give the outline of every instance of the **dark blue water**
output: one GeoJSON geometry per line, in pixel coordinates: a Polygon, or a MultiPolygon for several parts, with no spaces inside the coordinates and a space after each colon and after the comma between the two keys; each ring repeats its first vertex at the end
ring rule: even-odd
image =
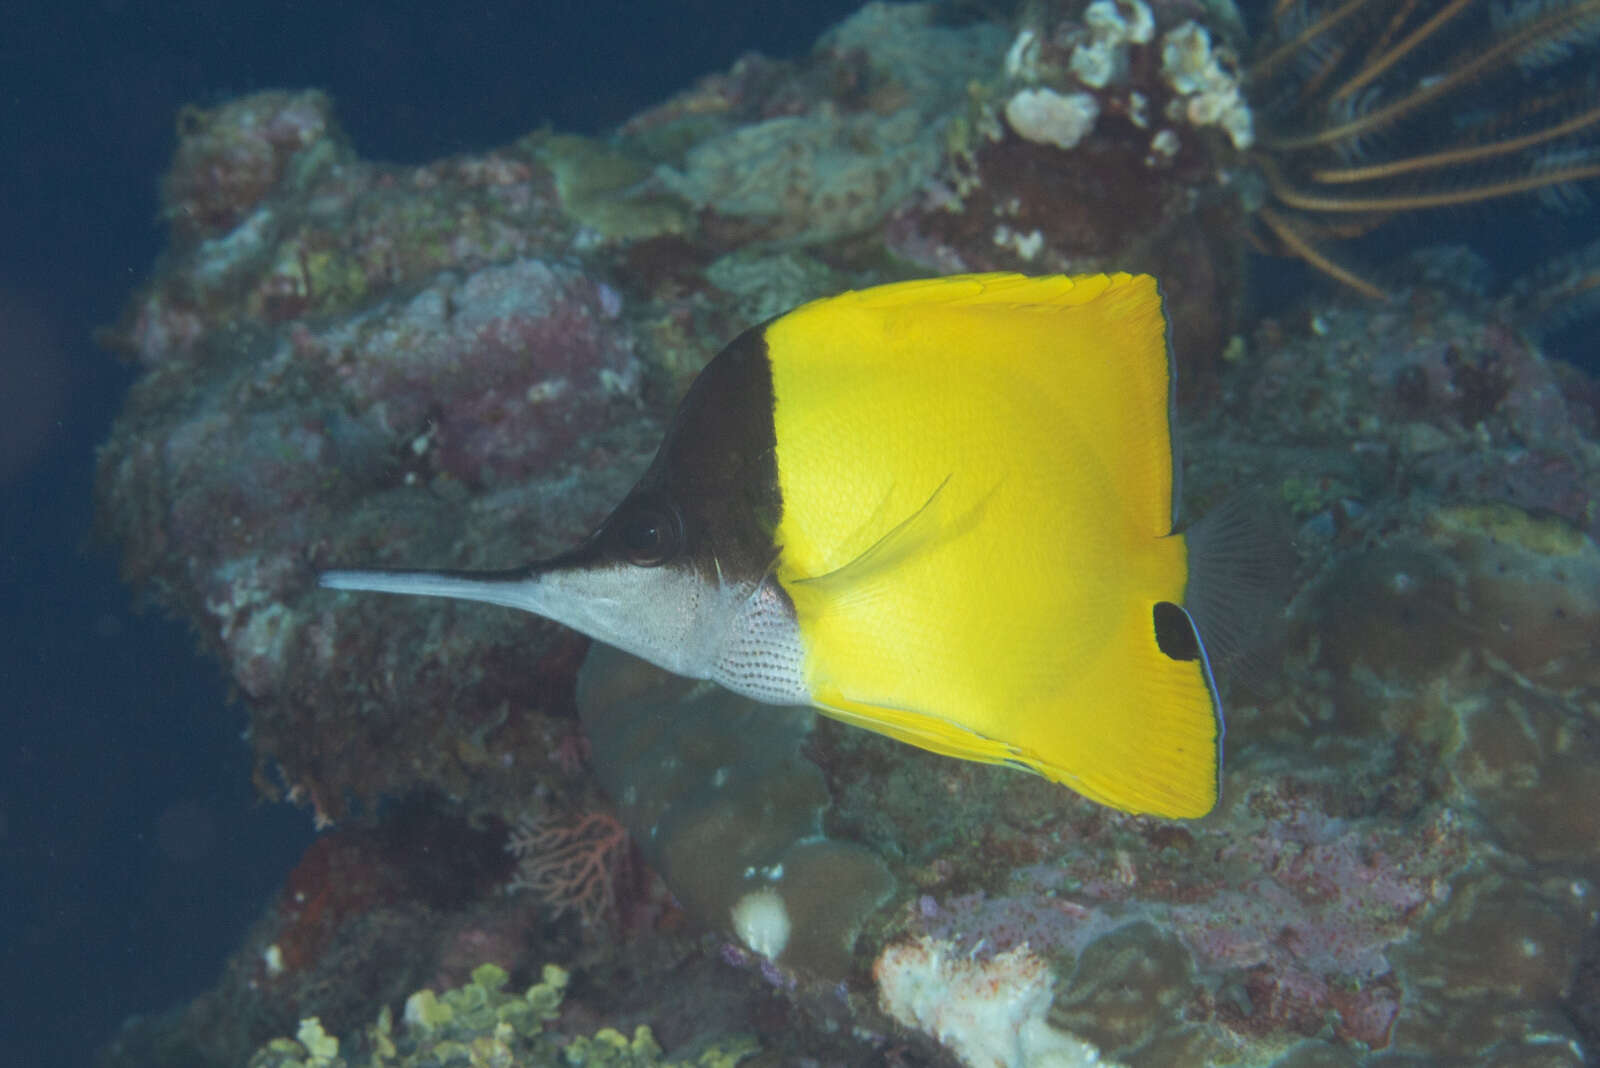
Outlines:
{"type": "Polygon", "coordinates": [[[320,87],[332,92],[341,120],[364,156],[413,161],[503,143],[544,123],[579,132],[600,130],[750,50],[794,56],[857,4],[852,0],[781,3],[591,0],[575,5],[497,1],[460,5],[337,2],[23,3],[8,4],[0,24],[0,727],[0,1065],[80,1065],[126,1014],[159,1011],[212,985],[224,960],[312,835],[306,812],[254,803],[242,710],[231,704],[217,668],[197,658],[185,629],[139,607],[117,578],[114,556],[90,543],[92,460],[132,376],[90,342],[92,327],[110,322],[161,249],[156,182],[170,155],[177,108],[268,87],[320,87]]]}

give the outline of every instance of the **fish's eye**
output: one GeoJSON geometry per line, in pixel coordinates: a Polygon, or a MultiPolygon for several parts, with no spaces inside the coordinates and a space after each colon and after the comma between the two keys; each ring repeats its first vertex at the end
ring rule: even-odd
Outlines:
{"type": "Polygon", "coordinates": [[[617,542],[624,556],[635,566],[646,567],[659,566],[676,556],[682,545],[683,535],[681,519],[676,509],[669,505],[651,501],[642,501],[633,505],[619,520],[615,528],[617,542]]]}

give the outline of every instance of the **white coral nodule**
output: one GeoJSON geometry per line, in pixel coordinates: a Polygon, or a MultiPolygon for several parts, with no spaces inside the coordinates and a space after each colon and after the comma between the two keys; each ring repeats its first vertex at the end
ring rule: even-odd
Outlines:
{"type": "Polygon", "coordinates": [[[1092,130],[1099,113],[1099,104],[1090,93],[1060,94],[1046,88],[1020,90],[1011,97],[1005,108],[1007,122],[1018,135],[1029,141],[1070,149],[1080,143],[1092,130]]]}
{"type": "Polygon", "coordinates": [[[1243,150],[1253,145],[1253,116],[1241,93],[1236,76],[1225,69],[1220,57],[1223,53],[1212,48],[1209,32],[1192,21],[1187,21],[1164,36],[1162,43],[1162,75],[1172,89],[1186,100],[1181,115],[1192,125],[1218,125],[1228,134],[1235,148],[1243,150]]]}
{"type": "Polygon", "coordinates": [[[733,907],[731,916],[735,932],[748,949],[768,960],[775,961],[787,946],[791,930],[791,922],[782,896],[775,888],[767,887],[744,894],[733,907]]]}

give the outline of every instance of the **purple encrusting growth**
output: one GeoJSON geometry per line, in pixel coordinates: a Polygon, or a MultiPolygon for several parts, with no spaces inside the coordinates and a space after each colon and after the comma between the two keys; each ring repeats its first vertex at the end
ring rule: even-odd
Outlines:
{"type": "MultiPolygon", "coordinates": [[[[313,1013],[349,1032],[430,975],[451,986],[485,956],[515,972],[580,958],[587,992],[568,991],[575,1023],[649,1023],[671,1051],[711,1032],[753,1031],[776,1062],[956,1064],[941,1026],[974,1017],[951,991],[909,982],[907,1027],[886,1016],[882,980],[941,959],[973,983],[1028,975],[1034,1038],[1067,1031],[1122,1065],[1582,1064],[1600,1044],[1600,657],[1599,388],[1529,344],[1521,306],[1465,290],[1456,254],[1418,257],[1388,304],[1323,293],[1247,325],[1240,320],[1248,197],[1236,146],[1176,114],[1159,43],[1199,14],[1192,4],[1153,3],[1151,39],[1119,42],[1108,82],[1083,86],[1073,57],[1113,15],[1136,28],[1142,5],[1123,0],[1090,16],[1053,0],[1021,6],[1013,22],[942,20],[931,5],[870,5],[794,63],[748,57],[595,140],[538,132],[502,148],[409,168],[357,159],[321,93],[263,93],[185,114],[165,193],[171,246],[108,339],[144,371],[99,459],[99,518],[130,579],[186,620],[237,685],[261,787],[341,824],[302,863],[214,990],[171,1026],[216,1064],[245,1063],[252,1047],[313,1013]],[[586,641],[510,609],[317,590],[323,567],[510,567],[569,548],[620,500],[656,449],[673,398],[719,347],[752,323],[828,291],[967,267],[1041,271],[1141,267],[1160,274],[1178,348],[1187,519],[1248,484],[1291,515],[1301,562],[1271,648],[1224,688],[1228,727],[1222,804],[1207,819],[1179,825],[1113,813],[1016,771],[949,760],[826,720],[782,756],[818,765],[751,777],[723,767],[711,728],[675,742],[669,701],[598,709],[624,718],[605,747],[582,738],[573,692],[586,641]],[[590,763],[601,762],[622,818],[672,798],[685,829],[643,850],[678,872],[678,904],[645,873],[620,891],[616,937],[587,939],[526,896],[505,898],[505,828],[527,813],[610,810],[590,763]],[[730,945],[730,908],[754,882],[787,886],[795,931],[836,929],[819,976],[814,945],[763,959],[730,945]],[[899,889],[877,910],[877,871],[854,892],[772,867],[795,837],[760,838],[803,802],[799,849],[871,852],[899,889]],[[1095,97],[1095,129],[1074,148],[1021,135],[1021,92],[1095,97]],[[424,923],[443,937],[398,937],[424,923]]],[[[722,707],[686,683],[684,706],[722,707]]]]}
{"type": "Polygon", "coordinates": [[[1204,1010],[1254,1030],[1264,1021],[1248,1019],[1215,993],[1232,983],[1275,996],[1277,1024],[1298,1027],[1302,1018],[1329,1024],[1342,1037],[1377,1047],[1385,1045],[1399,1007],[1398,982],[1388,949],[1406,938],[1412,917],[1446,896],[1450,878],[1468,861],[1467,838],[1448,809],[1404,830],[1378,820],[1346,821],[1327,817],[1315,796],[1296,799],[1293,782],[1268,779],[1234,803],[1234,810],[1218,829],[1194,828],[1154,853],[1132,847],[1107,850],[1093,847],[1073,851],[1065,861],[1017,868],[1002,890],[923,898],[914,927],[980,959],[1021,946],[1067,962],[1078,960],[1099,940],[1133,924],[1176,936],[1194,965],[1196,994],[1209,987],[1204,1010]],[[1277,811],[1266,819],[1257,813],[1269,806],[1277,811]]]}
{"type": "Polygon", "coordinates": [[[432,473],[450,476],[476,489],[509,485],[554,467],[578,438],[627,408],[637,395],[640,375],[630,336],[620,323],[620,298],[610,287],[590,280],[571,268],[533,259],[481,270],[461,281],[446,276],[386,314],[352,323],[308,342],[331,362],[343,397],[384,438],[410,437],[414,461],[432,473]]]}

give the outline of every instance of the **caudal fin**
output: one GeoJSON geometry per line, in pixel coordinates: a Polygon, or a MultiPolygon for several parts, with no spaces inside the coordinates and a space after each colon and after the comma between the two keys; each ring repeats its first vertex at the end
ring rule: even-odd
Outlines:
{"type": "Polygon", "coordinates": [[[1183,604],[1195,624],[1213,667],[1242,675],[1247,682],[1256,683],[1267,673],[1267,654],[1280,634],[1296,561],[1289,532],[1268,501],[1261,495],[1241,491],[1228,497],[1185,531],[1188,554],[1188,581],[1183,604]]]}

